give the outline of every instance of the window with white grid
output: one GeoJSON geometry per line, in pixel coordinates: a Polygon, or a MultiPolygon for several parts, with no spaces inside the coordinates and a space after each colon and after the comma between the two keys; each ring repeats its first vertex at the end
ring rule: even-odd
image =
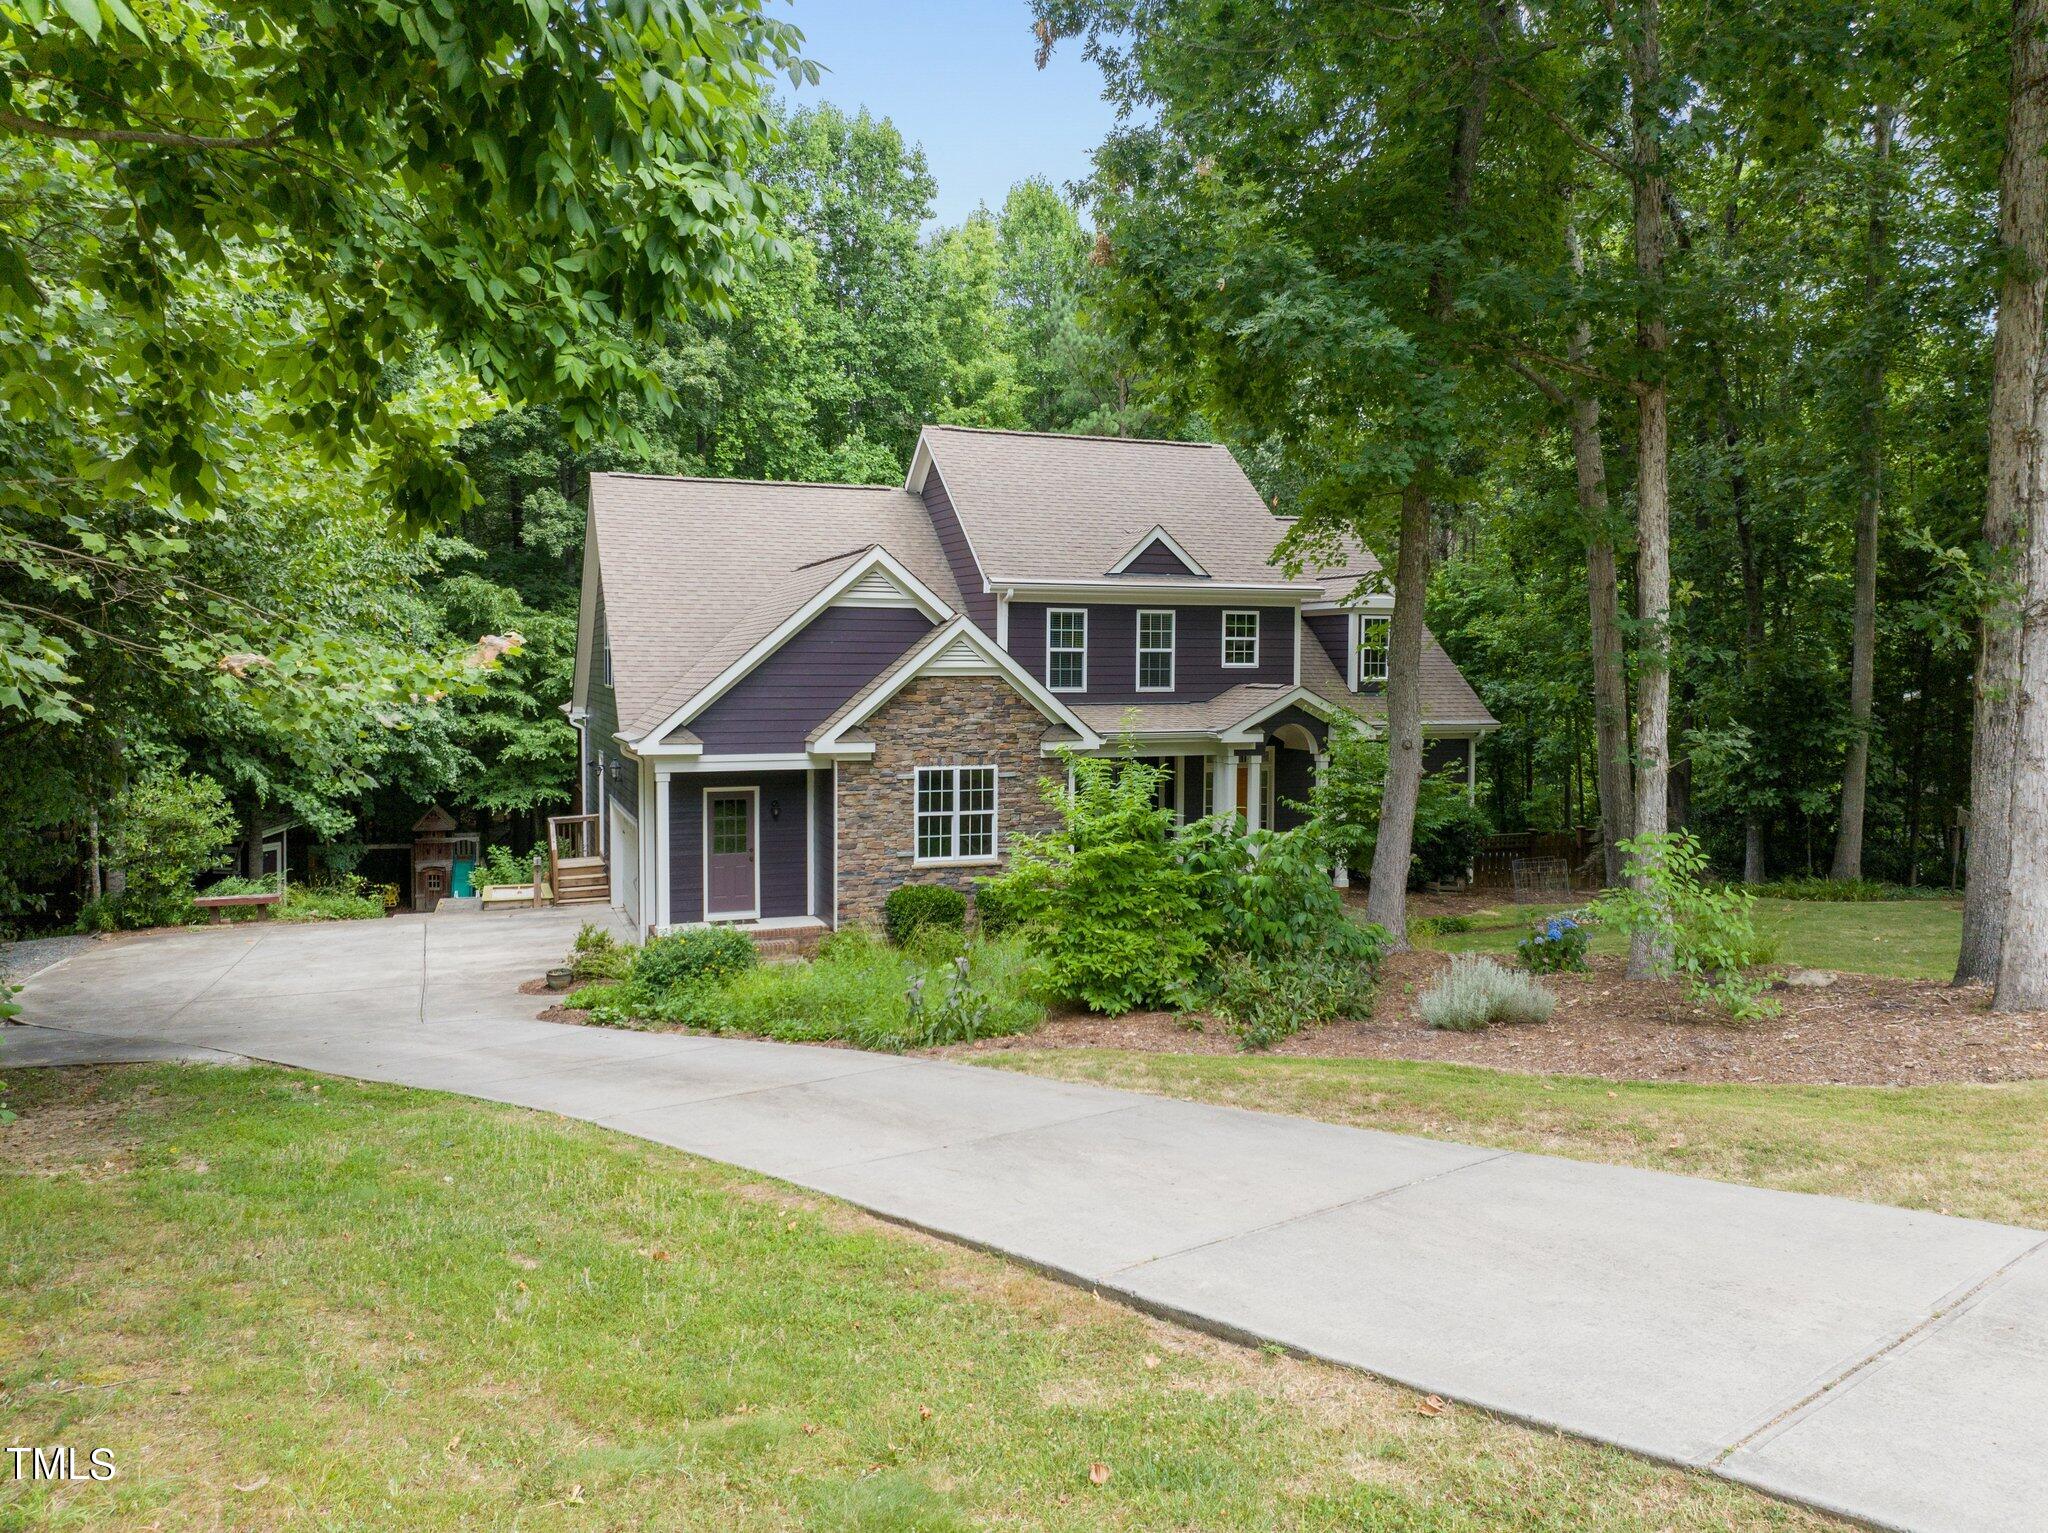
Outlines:
{"type": "Polygon", "coordinates": [[[1389,671],[1389,634],[1390,620],[1387,616],[1361,615],[1359,619],[1358,673],[1360,684],[1383,682],[1387,680],[1389,671]]]}
{"type": "Polygon", "coordinates": [[[1259,662],[1260,614],[1256,611],[1226,611],[1223,616],[1222,665],[1227,668],[1256,668],[1259,662]]]}
{"type": "Polygon", "coordinates": [[[1137,615],[1137,665],[1136,686],[1139,691],[1171,691],[1174,684],[1174,663],[1175,613],[1170,610],[1140,610],[1137,615]]]}
{"type": "Polygon", "coordinates": [[[1047,636],[1048,653],[1047,686],[1055,692],[1084,691],[1086,684],[1087,613],[1085,609],[1056,609],[1049,610],[1047,636]]]}
{"type": "Polygon", "coordinates": [[[918,767],[915,786],[915,859],[918,863],[988,861],[996,856],[997,769],[990,765],[918,767]]]}

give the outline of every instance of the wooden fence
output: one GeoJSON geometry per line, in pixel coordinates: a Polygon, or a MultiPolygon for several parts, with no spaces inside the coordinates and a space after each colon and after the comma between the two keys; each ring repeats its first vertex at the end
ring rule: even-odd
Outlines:
{"type": "Polygon", "coordinates": [[[1483,840],[1473,862],[1474,888],[1513,890],[1515,864],[1540,859],[1560,859],[1568,870],[1572,891],[1597,889],[1603,881],[1598,834],[1587,827],[1568,832],[1519,832],[1492,836],[1483,840]]]}

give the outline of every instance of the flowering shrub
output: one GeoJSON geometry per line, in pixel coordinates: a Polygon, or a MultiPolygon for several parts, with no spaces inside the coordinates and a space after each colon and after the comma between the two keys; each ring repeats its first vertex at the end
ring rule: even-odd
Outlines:
{"type": "Polygon", "coordinates": [[[1570,913],[1551,916],[1535,925],[1532,931],[1517,944],[1517,951],[1524,967],[1533,974],[1586,971],[1590,934],[1588,923],[1570,913]]]}

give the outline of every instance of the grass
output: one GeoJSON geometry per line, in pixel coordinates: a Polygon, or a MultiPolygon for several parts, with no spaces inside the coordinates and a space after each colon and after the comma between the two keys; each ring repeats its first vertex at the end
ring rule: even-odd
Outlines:
{"type": "Polygon", "coordinates": [[[1470,1143],[1657,1169],[1731,1182],[1841,1196],[2048,1229],[2048,1081],[1907,1088],[1622,1083],[1590,1078],[1524,1075],[1466,1066],[1400,1061],[1139,1054],[1099,1050],[1007,1050],[973,1057],[975,1062],[1038,1074],[1470,1143]]]}
{"type": "Polygon", "coordinates": [[[904,951],[858,931],[834,933],[814,962],[750,968],[721,983],[703,982],[661,991],[634,979],[615,986],[594,985],[569,994],[567,1005],[588,1010],[599,1024],[640,1028],[680,1027],[797,1042],[843,1041],[864,1048],[886,1051],[1023,1032],[1043,1021],[1045,1005],[1032,991],[1033,964],[1021,938],[969,943],[943,932],[924,933],[904,951]],[[956,992],[953,959],[965,955],[969,963],[968,986],[956,992]],[[922,978],[923,1015],[913,1016],[909,998],[912,982],[922,978]],[[957,994],[967,1005],[948,1011],[947,1000],[957,994]]]}
{"type": "Polygon", "coordinates": [[[24,1075],[13,1084],[21,1119],[0,1140],[0,1441],[109,1448],[121,1472],[111,1485],[39,1486],[0,1478],[0,1529],[605,1529],[650,1526],[715,1530],[1208,1529],[1615,1532],[1832,1527],[1740,1488],[1456,1408],[1430,1418],[1411,1392],[1318,1364],[1233,1348],[1136,1315],[992,1258],[905,1234],[821,1199],[577,1123],[425,1093],[261,1069],[153,1067],[24,1075]]]}
{"type": "MultiPolygon", "coordinates": [[[[1949,979],[1953,973],[1960,945],[1961,909],[1959,901],[1926,899],[1847,903],[1761,898],[1756,901],[1760,927],[1779,936],[1779,960],[1786,964],[1917,979],[1949,979]]],[[[1505,903],[1491,910],[1475,913],[1475,930],[1435,934],[1427,942],[1442,951],[1509,954],[1538,918],[1575,906],[1517,906],[1505,903]]],[[[1626,940],[1614,931],[1596,931],[1591,951],[1615,954],[1626,952],[1626,940]]]]}

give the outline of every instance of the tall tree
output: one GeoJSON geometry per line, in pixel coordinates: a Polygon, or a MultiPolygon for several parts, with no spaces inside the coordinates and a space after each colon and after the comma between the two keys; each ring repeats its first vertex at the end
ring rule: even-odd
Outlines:
{"type": "Polygon", "coordinates": [[[2044,326],[2044,300],[2048,300],[2048,0],[2016,0],[2013,13],[2011,95],[2001,192],[2000,244],[2007,263],[2001,293],[1993,379],[1991,461],[1984,536],[1994,548],[2012,547],[2019,557],[2018,623],[1993,646],[1992,633],[2008,624],[1988,622],[1978,683],[1980,732],[1996,735],[1974,759],[1969,905],[1983,903],[1993,876],[2005,886],[1993,1006],[1998,1011],[2048,1008],[2048,326],[2044,326]],[[1981,856],[1991,841],[2007,849],[1994,859],[1981,856]]]}

